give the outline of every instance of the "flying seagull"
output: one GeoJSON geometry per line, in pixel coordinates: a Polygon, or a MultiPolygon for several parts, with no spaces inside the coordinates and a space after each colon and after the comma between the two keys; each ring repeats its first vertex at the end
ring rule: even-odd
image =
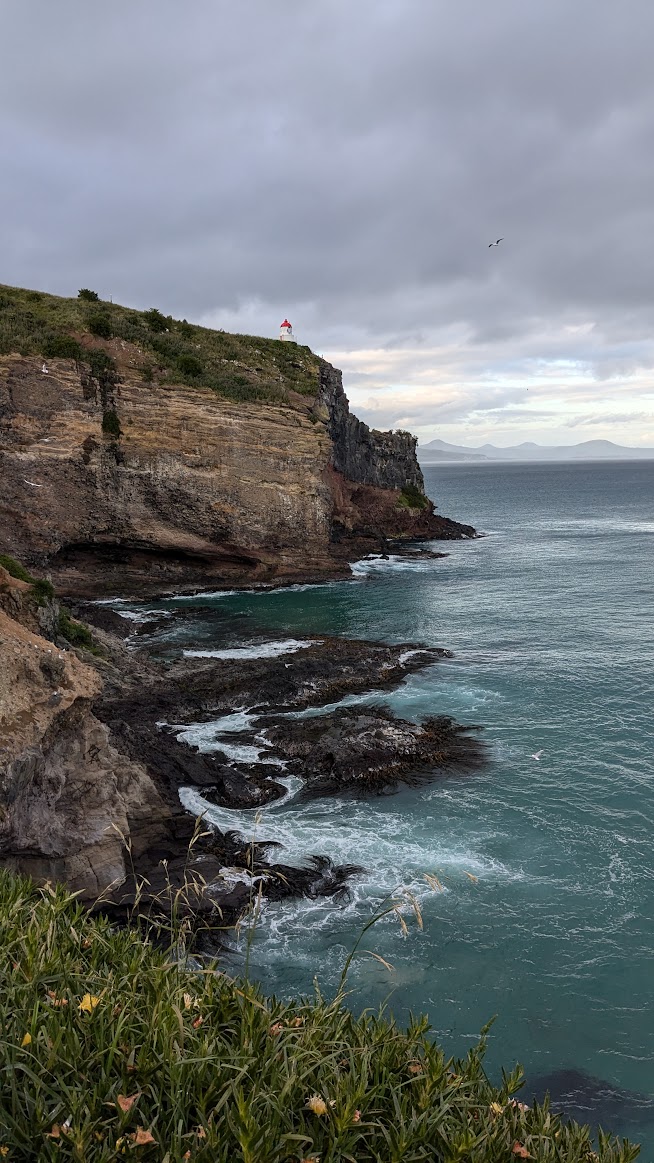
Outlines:
{"type": "Polygon", "coordinates": [[[489,248],[494,246],[498,246],[501,241],[503,241],[503,237],[499,238],[495,241],[488,244],[489,248]]]}
{"type": "Polygon", "coordinates": [[[540,760],[541,757],[545,750],[541,750],[533,754],[529,757],[536,759],[534,760],[540,760]]]}

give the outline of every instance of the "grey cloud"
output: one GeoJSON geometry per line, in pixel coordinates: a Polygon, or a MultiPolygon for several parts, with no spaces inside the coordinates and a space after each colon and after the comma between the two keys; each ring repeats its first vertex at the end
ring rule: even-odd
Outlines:
{"type": "MultiPolygon", "coordinates": [[[[83,0],[32,0],[3,7],[3,39],[0,48],[1,280],[68,294],[84,283],[125,302],[274,333],[282,314],[293,311],[297,331],[316,349],[406,351],[405,382],[421,374],[420,348],[431,349],[457,328],[462,340],[447,359],[453,384],[480,375],[510,374],[561,358],[587,368],[601,381],[651,368],[651,239],[654,235],[654,78],[651,67],[654,9],[646,0],[632,0],[627,9],[588,0],[481,4],[476,0],[320,0],[247,0],[229,5],[222,0],[118,0],[103,8],[83,0]],[[489,251],[487,242],[501,234],[506,241],[489,251]],[[567,330],[587,323],[590,333],[567,330]]],[[[371,384],[376,377],[362,368],[352,374],[371,384]]]]}

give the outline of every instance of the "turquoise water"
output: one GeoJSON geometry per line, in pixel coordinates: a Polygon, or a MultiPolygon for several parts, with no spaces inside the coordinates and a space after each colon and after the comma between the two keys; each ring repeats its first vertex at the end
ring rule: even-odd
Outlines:
{"type": "MultiPolygon", "coordinates": [[[[415,640],[453,649],[455,657],[411,678],[395,693],[375,696],[408,718],[443,712],[483,727],[492,762],[481,775],[454,777],[359,805],[343,800],[272,807],[255,826],[253,813],[216,812],[249,834],[283,839],[291,861],[313,852],[366,866],[347,903],[304,902],[266,907],[254,941],[250,970],[271,993],[311,992],[314,977],[329,992],[362,925],[387,893],[403,885],[418,895],[425,923],[422,931],[407,917],[408,937],[391,917],[369,933],[364,945],[392,963],[392,972],[368,955],[357,960],[349,978],[354,1008],[386,1001],[400,1020],[412,1011],[427,1011],[440,1040],[454,1053],[463,1052],[494,1013],[489,1055],[491,1071],[520,1060],[531,1077],[566,1068],[580,1069],[630,1091],[654,1092],[654,1013],[651,1006],[654,933],[652,706],[652,565],[654,545],[654,461],[635,464],[453,467],[428,469],[426,487],[441,511],[489,533],[483,540],[452,544],[449,558],[407,567],[395,562],[362,568],[353,582],[315,588],[201,600],[222,613],[242,613],[238,633],[335,633],[397,642],[415,640]],[[424,880],[424,873],[437,877],[444,891],[424,880]]],[[[635,1131],[654,1158],[654,1126],[647,1121],[635,1131]]],[[[205,646],[213,634],[210,617],[194,631],[205,646]]]]}

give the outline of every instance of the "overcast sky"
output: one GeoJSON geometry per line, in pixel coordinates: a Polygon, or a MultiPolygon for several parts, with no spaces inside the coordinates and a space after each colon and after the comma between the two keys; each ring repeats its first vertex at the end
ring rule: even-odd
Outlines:
{"type": "Polygon", "coordinates": [[[300,339],[344,369],[346,389],[358,414],[377,427],[408,427],[425,440],[564,443],[602,437],[633,445],[654,443],[654,4],[649,0],[287,0],[19,0],[0,0],[0,281],[69,295],[86,285],[115,300],[230,329],[274,335],[286,314],[300,339]]]}

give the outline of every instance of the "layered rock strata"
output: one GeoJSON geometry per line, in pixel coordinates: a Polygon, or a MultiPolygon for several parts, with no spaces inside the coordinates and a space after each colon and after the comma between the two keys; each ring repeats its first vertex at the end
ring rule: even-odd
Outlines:
{"type": "MultiPolygon", "coordinates": [[[[103,431],[103,405],[85,389],[83,378],[73,360],[51,359],[46,376],[36,357],[0,356],[0,525],[4,550],[41,573],[47,572],[66,595],[150,594],[277,582],[317,580],[347,574],[347,561],[383,544],[385,538],[470,537],[475,531],[435,515],[432,506],[410,509],[400,491],[407,484],[423,488],[413,437],[405,433],[374,433],[350,414],[338,371],[321,361],[315,399],[287,391],[287,404],[242,403],[224,399],[208,388],[144,382],[137,369],[141,354],[124,340],[102,343],[115,361],[123,379],[116,396],[117,430],[103,431]]],[[[86,346],[98,344],[86,335],[86,346]]]]}

